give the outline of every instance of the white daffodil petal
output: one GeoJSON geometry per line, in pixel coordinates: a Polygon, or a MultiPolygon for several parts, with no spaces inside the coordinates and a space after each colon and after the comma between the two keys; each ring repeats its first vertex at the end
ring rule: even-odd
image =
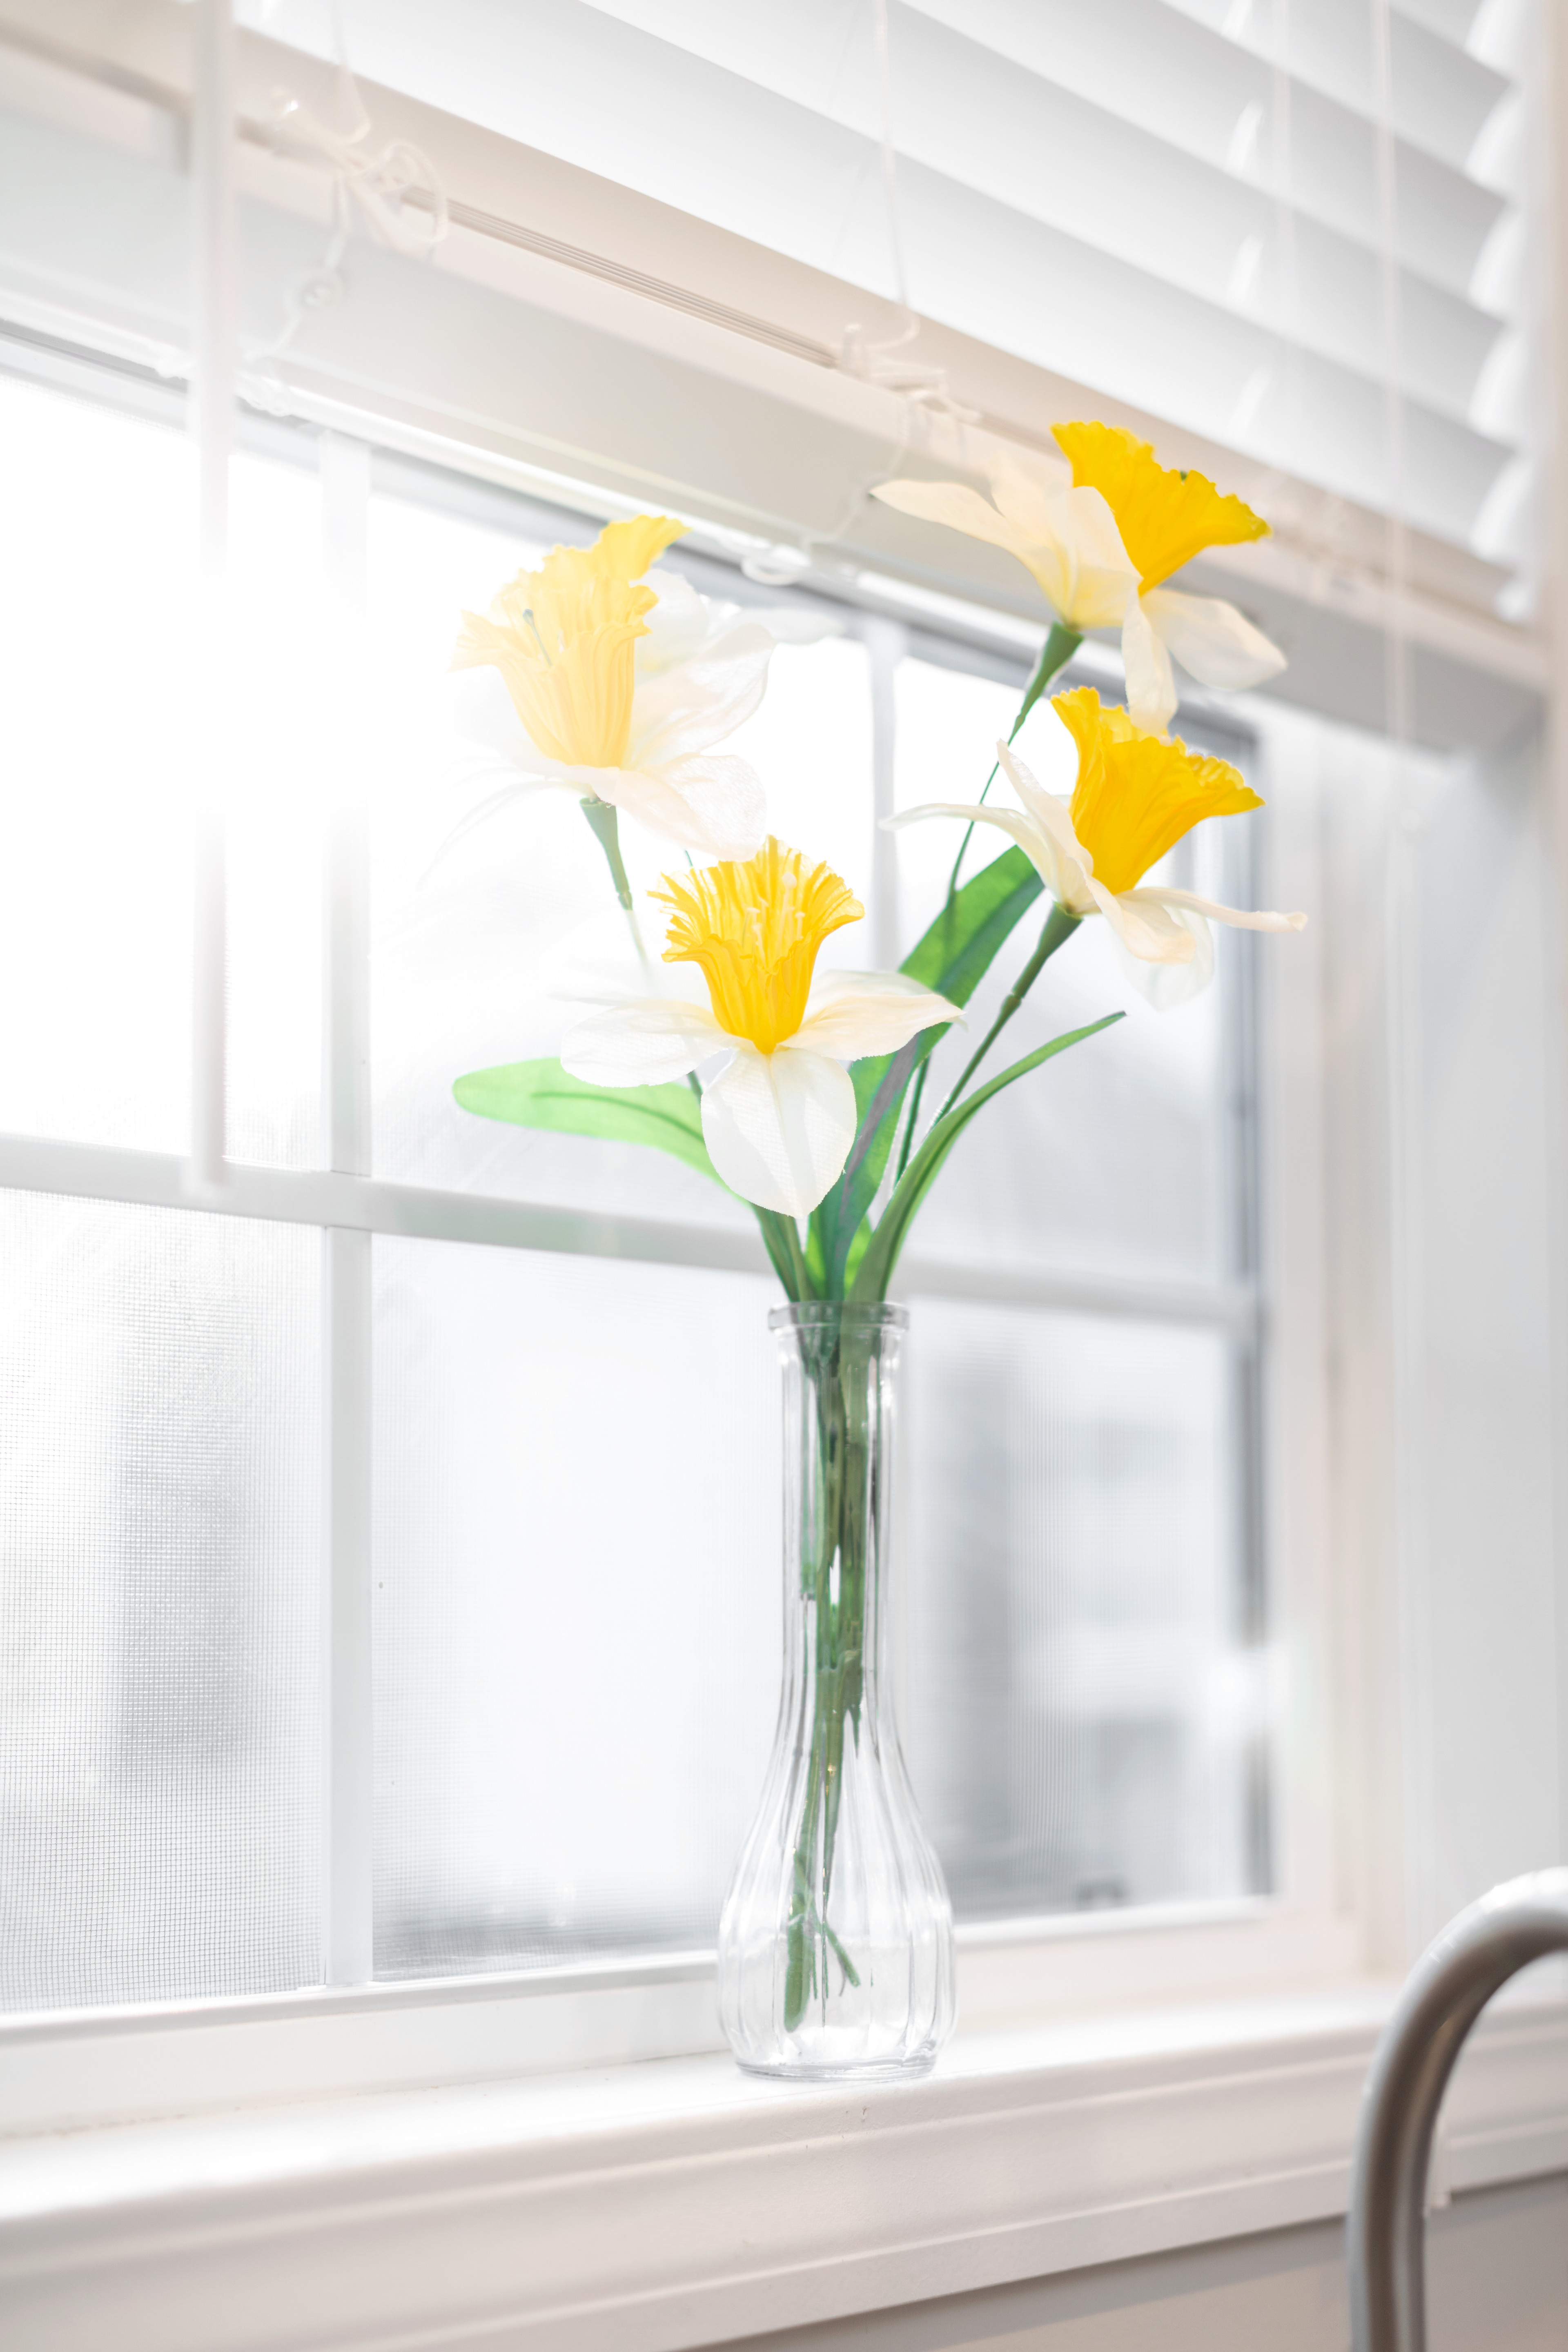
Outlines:
{"type": "Polygon", "coordinates": [[[795,1217],[806,1216],[841,1174],[856,1130],[857,1112],[853,1083],[838,1061],[787,1045],[764,1055],[748,1044],[740,1043],[729,1066],[705,1088],[702,1098],[703,1134],[716,1171],[731,1190],[758,1205],[795,1217]]]}
{"type": "Polygon", "coordinates": [[[708,1008],[668,999],[644,997],[588,1014],[565,1034],[559,1057],[568,1074],[586,1082],[614,1087],[657,1084],[681,1077],[729,1041],[708,1008]]]}
{"type": "Polygon", "coordinates": [[[996,508],[1025,537],[1037,540],[1052,538],[1057,528],[1053,513],[1058,502],[1071,488],[1071,466],[1020,448],[997,448],[988,457],[985,470],[996,508]]]}
{"type": "Polygon", "coordinates": [[[715,605],[702,596],[681,573],[660,568],[646,574],[646,584],[654,590],[658,601],[644,617],[647,635],[636,640],[636,672],[639,681],[658,676],[693,658],[732,619],[733,606],[715,605]]]}
{"type": "Polygon", "coordinates": [[[688,846],[719,859],[745,858],[756,853],[766,835],[766,803],[762,781],[747,761],[733,754],[695,756],[668,762],[657,772],[680,793],[689,813],[688,846]]]}
{"type": "Polygon", "coordinates": [[[1092,856],[1077,839],[1067,803],[1043,787],[1027,766],[1002,739],[995,745],[997,763],[1017,794],[1030,818],[1048,835],[1061,852],[1092,872],[1092,856]]]}
{"type": "Polygon", "coordinates": [[[1046,861],[1036,856],[1034,861],[1058,901],[1080,915],[1090,911],[1089,882],[1093,872],[1093,856],[1078,840],[1068,805],[1040,786],[1026,765],[1003,742],[997,742],[998,761],[1049,850],[1046,861]]]}
{"type": "Polygon", "coordinates": [[[959,1007],[904,975],[837,971],[822,975],[813,989],[805,1017],[790,1047],[831,1055],[846,1063],[866,1056],[894,1053],[924,1028],[963,1019],[959,1007]]]}
{"type": "Polygon", "coordinates": [[[1194,936],[1182,914],[1167,908],[1158,893],[1140,900],[1133,892],[1114,897],[1099,883],[1090,883],[1093,897],[1119,940],[1131,955],[1142,961],[1184,963],[1193,960],[1194,936]]]}
{"type": "Polygon", "coordinates": [[[482,744],[510,763],[531,772],[549,766],[528,736],[499,670],[487,665],[449,672],[446,683],[447,708],[454,730],[467,740],[482,744]]]}
{"type": "Polygon", "coordinates": [[[1111,509],[1100,490],[1086,486],[1064,491],[1054,503],[1052,532],[1068,561],[1068,572],[1058,606],[1064,620],[1079,632],[1121,623],[1137,583],[1138,574],[1123,546],[1111,509]]]}
{"type": "Polygon", "coordinates": [[[1299,931],[1307,927],[1308,916],[1300,912],[1286,914],[1263,911],[1237,910],[1184,890],[1154,887],[1147,889],[1139,888],[1124,895],[1126,899],[1136,903],[1159,902],[1173,909],[1181,909],[1234,927],[1270,932],[1299,931]]]}
{"type": "Polygon", "coordinates": [[[759,847],[765,833],[765,802],[760,780],[747,763],[733,755],[674,761],[657,770],[581,770],[566,773],[592,780],[580,785],[626,811],[652,832],[694,852],[721,859],[748,856],[759,847]]]}
{"type": "Polygon", "coordinates": [[[747,619],[764,627],[779,645],[811,646],[843,634],[842,625],[829,614],[803,604],[798,606],[751,608],[746,613],[747,619]]]}
{"type": "Polygon", "coordinates": [[[1232,604],[1226,602],[1163,588],[1146,590],[1141,600],[1145,615],[1156,634],[1182,667],[1201,682],[1218,688],[1234,689],[1253,686],[1278,675],[1286,666],[1286,656],[1232,604]]]}
{"type": "Polygon", "coordinates": [[[1184,959],[1152,960],[1138,953],[1121,934],[1112,934],[1118,959],[1131,986],[1158,1012],[1171,1011],[1199,994],[1214,976],[1215,958],[1213,936],[1203,915],[1179,909],[1172,919],[1189,934],[1191,951],[1184,959]]]}
{"type": "Polygon", "coordinates": [[[1006,550],[1033,569],[1037,549],[1032,538],[1002,514],[974,488],[963,484],[920,482],[900,479],[875,486],[872,494],[885,503],[912,516],[936,521],[1006,550]]]}
{"type": "Polygon", "coordinates": [[[900,812],[881,821],[884,828],[893,832],[910,824],[933,817],[948,817],[990,826],[1006,833],[1027,855],[1049,889],[1057,890],[1058,865],[1053,843],[1029,815],[1009,809],[984,804],[958,804],[932,803],[900,812]]]}
{"type": "Polygon", "coordinates": [[[687,661],[637,682],[627,763],[639,769],[660,768],[674,760],[704,751],[728,736],[759,707],[765,690],[768,665],[775,646],[772,635],[757,622],[739,623],[687,661]]]}
{"type": "Polygon", "coordinates": [[[1158,734],[1165,734],[1179,702],[1168,652],[1145,613],[1143,596],[1134,595],[1130,599],[1122,622],[1122,648],[1129,714],[1136,727],[1158,734]]]}

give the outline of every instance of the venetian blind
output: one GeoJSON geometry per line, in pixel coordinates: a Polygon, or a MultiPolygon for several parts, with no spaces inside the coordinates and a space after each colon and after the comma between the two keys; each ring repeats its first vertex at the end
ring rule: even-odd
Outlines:
{"type": "Polygon", "coordinates": [[[447,0],[438,13],[415,0],[344,0],[335,28],[322,0],[242,0],[241,20],[325,56],[340,39],[357,71],[883,297],[859,326],[871,353],[897,335],[895,243],[901,242],[910,302],[921,315],[1355,502],[1500,565],[1503,611],[1528,605],[1531,380],[1527,220],[1531,0],[889,0],[882,66],[872,0],[447,0]],[[896,155],[896,231],[889,223],[881,141],[886,121],[896,155]]]}

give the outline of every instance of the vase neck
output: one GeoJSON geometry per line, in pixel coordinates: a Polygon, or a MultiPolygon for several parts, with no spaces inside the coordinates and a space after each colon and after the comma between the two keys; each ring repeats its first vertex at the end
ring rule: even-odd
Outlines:
{"type": "Polygon", "coordinates": [[[796,1702],[788,1711],[804,1727],[818,1711],[819,1688],[854,1737],[885,1696],[883,1589],[889,1559],[896,1377],[906,1318],[898,1307],[854,1308],[828,1302],[775,1316],[784,1375],[784,1630],[788,1684],[796,1702]]]}

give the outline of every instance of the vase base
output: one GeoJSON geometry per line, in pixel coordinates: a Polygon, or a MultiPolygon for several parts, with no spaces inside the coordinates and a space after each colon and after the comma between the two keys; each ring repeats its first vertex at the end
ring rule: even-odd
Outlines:
{"type": "Polygon", "coordinates": [[[901,2060],[879,2059],[838,2063],[818,2063],[786,2062],[772,2064],[738,2057],[735,2062],[744,2072],[773,2079],[830,2084],[841,2083],[887,2083],[917,2081],[931,2074],[938,2054],[933,2052],[901,2060]]]}

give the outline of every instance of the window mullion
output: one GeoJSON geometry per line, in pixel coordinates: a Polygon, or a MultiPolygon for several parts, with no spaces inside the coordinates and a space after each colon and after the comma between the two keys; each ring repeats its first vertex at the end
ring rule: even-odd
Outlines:
{"type": "Polygon", "coordinates": [[[196,785],[195,817],[189,1183],[198,1192],[222,1181],[226,1144],[226,866],[224,812],[226,753],[223,672],[227,641],[225,616],[230,461],[234,438],[237,371],[234,182],[234,29],[230,0],[199,0],[195,17],[191,153],[193,299],[190,424],[195,459],[200,663],[197,686],[196,785]]]}
{"type": "MultiPolygon", "coordinates": [[[[328,1226],[323,1233],[324,1412],[327,1559],[325,1712],[324,1976],[332,1984],[367,1982],[373,1975],[373,1773],[371,1549],[372,1235],[359,1227],[328,1226]]],[[[324,857],[322,1130],[327,1163],[335,1173],[363,1178],[370,1172],[368,827],[365,772],[358,746],[362,709],[371,452],[364,444],[330,433],[320,443],[323,569],[341,658],[340,706],[345,720],[333,761],[324,857]]]]}

